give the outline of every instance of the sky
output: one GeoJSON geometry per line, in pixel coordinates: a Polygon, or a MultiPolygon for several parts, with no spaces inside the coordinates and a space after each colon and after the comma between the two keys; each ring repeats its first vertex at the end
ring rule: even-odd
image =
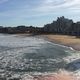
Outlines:
{"type": "Polygon", "coordinates": [[[41,27],[48,23],[51,23],[52,21],[57,19],[57,17],[63,16],[67,17],[65,18],[73,19],[74,22],[79,21],[80,21],[80,0],[0,0],[0,25],[3,26],[11,26],[26,25],[26,26],[29,25],[37,26],[41,27]]]}

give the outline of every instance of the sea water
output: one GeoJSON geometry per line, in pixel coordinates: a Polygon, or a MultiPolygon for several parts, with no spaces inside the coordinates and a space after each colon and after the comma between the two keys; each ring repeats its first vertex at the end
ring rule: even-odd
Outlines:
{"type": "Polygon", "coordinates": [[[3,78],[8,79],[12,78],[16,78],[20,79],[25,75],[29,73],[30,75],[30,73],[34,73],[55,72],[59,70],[60,69],[65,69],[66,65],[71,62],[75,60],[75,59],[79,59],[80,54],[78,57],[74,57],[73,59],[72,54],[72,53],[76,53],[74,51],[70,50],[70,48],[63,46],[57,45],[53,43],[43,39],[35,37],[36,36],[26,36],[16,35],[0,34],[0,75],[1,79],[3,78]]]}

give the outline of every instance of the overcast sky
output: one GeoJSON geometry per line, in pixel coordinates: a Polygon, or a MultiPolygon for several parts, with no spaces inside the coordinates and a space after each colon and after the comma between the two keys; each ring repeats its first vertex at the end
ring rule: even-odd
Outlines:
{"type": "Polygon", "coordinates": [[[10,26],[25,25],[30,25],[39,26],[43,26],[45,24],[52,22],[52,21],[57,19],[57,17],[64,16],[68,18],[73,19],[75,21],[80,21],[80,0],[0,0],[0,25],[5,26],[10,26]]]}

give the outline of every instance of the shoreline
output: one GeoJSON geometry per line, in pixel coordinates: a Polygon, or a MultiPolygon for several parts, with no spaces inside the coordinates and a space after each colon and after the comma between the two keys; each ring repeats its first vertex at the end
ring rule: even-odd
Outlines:
{"type": "Polygon", "coordinates": [[[44,38],[44,39],[49,41],[57,45],[65,47],[72,49],[70,50],[80,51],[80,40],[79,42],[80,39],[77,38],[76,37],[74,42],[72,42],[71,41],[67,43],[65,39],[67,39],[65,38],[66,36],[68,40],[69,39],[71,39],[73,41],[73,39],[69,37],[73,37],[75,36],[70,36],[68,37],[67,35],[40,35],[40,37],[44,38]],[[65,41],[61,40],[60,41],[60,37],[63,37],[65,41]],[[77,41],[78,39],[78,43],[77,41]],[[55,36],[55,37],[54,38],[54,36],[55,36]],[[55,38],[56,37],[58,38],[55,38]]]}
{"type": "Polygon", "coordinates": [[[45,36],[44,38],[43,36],[41,37],[48,41],[54,43],[52,44],[57,45],[63,47],[71,49],[69,50],[74,50],[75,52],[75,49],[73,47],[66,45],[60,43],[50,39],[45,36]]]}
{"type": "Polygon", "coordinates": [[[72,50],[76,51],[80,51],[80,38],[77,38],[76,36],[62,35],[49,34],[45,35],[46,34],[41,35],[37,35],[27,34],[17,34],[17,36],[28,37],[32,36],[45,39],[46,40],[55,44],[56,45],[66,47],[71,49],[72,50]]]}

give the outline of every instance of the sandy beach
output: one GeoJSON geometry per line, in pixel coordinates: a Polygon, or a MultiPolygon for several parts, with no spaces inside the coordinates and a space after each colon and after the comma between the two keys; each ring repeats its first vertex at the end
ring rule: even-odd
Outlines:
{"type": "Polygon", "coordinates": [[[52,42],[63,45],[70,47],[71,47],[75,50],[76,50],[80,51],[80,38],[75,37],[77,36],[73,36],[61,35],[42,35],[42,36],[52,42]]]}

